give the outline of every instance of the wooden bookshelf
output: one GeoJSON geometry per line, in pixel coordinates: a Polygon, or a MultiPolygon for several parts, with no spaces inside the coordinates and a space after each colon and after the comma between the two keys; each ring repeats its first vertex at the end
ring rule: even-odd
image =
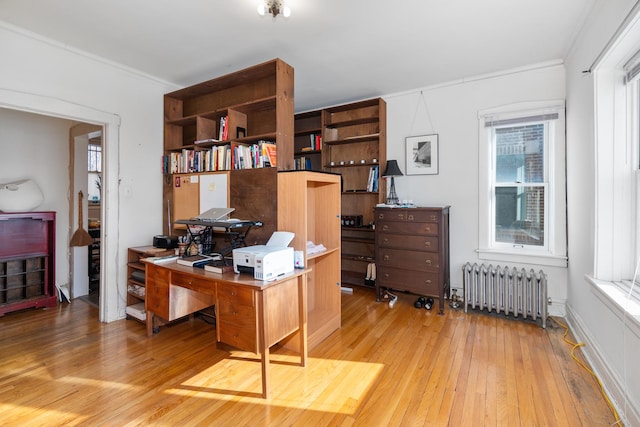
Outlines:
{"type": "Polygon", "coordinates": [[[342,195],[341,199],[342,215],[362,215],[362,227],[342,227],[342,285],[365,285],[367,265],[375,260],[374,234],[371,225],[374,221],[374,210],[377,204],[386,201],[386,181],[380,178],[386,164],[386,102],[380,98],[367,100],[328,108],[322,112],[323,136],[323,144],[322,161],[324,170],[341,174],[342,180],[342,195]],[[372,168],[377,168],[378,182],[377,188],[374,192],[368,187],[369,175],[372,168]]]}
{"type": "Polygon", "coordinates": [[[176,207],[173,199],[174,173],[191,174],[214,171],[234,171],[256,166],[265,166],[247,158],[265,143],[275,143],[277,160],[268,163],[278,170],[294,170],[294,69],[279,58],[266,62],[169,93],[164,96],[164,190],[163,205],[165,233],[169,233],[168,222],[181,219],[172,214],[176,207]],[[222,132],[221,125],[222,118],[226,119],[227,133],[222,132]],[[176,161],[181,162],[179,169],[174,166],[176,161]]]}

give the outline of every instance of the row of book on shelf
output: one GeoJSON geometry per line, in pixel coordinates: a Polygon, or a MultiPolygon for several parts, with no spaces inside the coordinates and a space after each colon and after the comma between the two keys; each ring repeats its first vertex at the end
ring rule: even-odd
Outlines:
{"type": "Polygon", "coordinates": [[[377,192],[378,190],[379,176],[379,169],[378,165],[375,165],[370,168],[367,186],[367,191],[370,192],[377,192]]]}
{"type": "Polygon", "coordinates": [[[295,170],[313,170],[311,157],[301,156],[300,157],[296,157],[294,160],[294,166],[295,170]]]}
{"type": "Polygon", "coordinates": [[[163,157],[163,174],[205,172],[236,169],[247,169],[277,166],[277,152],[275,143],[266,141],[259,141],[255,144],[247,145],[240,144],[236,145],[226,144],[198,150],[190,149],[183,149],[178,152],[171,152],[163,157]]]}
{"type": "Polygon", "coordinates": [[[304,147],[301,148],[301,151],[322,150],[322,136],[319,134],[315,134],[313,133],[309,135],[310,143],[308,146],[304,147]]]}

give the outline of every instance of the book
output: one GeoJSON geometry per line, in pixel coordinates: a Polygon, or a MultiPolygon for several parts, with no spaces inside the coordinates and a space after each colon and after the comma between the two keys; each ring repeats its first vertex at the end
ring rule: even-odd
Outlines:
{"type": "Polygon", "coordinates": [[[212,138],[208,138],[210,139],[203,139],[194,141],[194,144],[200,144],[209,143],[220,142],[220,140],[212,138]]]}
{"type": "Polygon", "coordinates": [[[189,256],[182,258],[177,258],[177,263],[182,265],[194,267],[201,267],[214,259],[214,257],[206,255],[192,255],[194,256],[189,256]]]}
{"type": "Polygon", "coordinates": [[[275,143],[271,143],[263,142],[262,144],[262,148],[263,154],[267,158],[269,162],[271,167],[276,167],[277,165],[277,152],[276,145],[275,143]]]}
{"type": "Polygon", "coordinates": [[[149,257],[144,258],[144,260],[155,264],[174,261],[174,260],[178,259],[178,255],[169,255],[165,256],[161,256],[149,257]]]}
{"type": "Polygon", "coordinates": [[[231,260],[221,259],[212,261],[204,265],[205,271],[222,274],[222,273],[233,272],[234,270],[231,260]]]}

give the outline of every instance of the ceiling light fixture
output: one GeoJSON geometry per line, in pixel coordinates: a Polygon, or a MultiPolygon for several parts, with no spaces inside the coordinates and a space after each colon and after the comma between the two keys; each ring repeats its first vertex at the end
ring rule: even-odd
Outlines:
{"type": "Polygon", "coordinates": [[[257,9],[259,15],[264,16],[267,12],[272,14],[273,18],[280,14],[286,18],[290,17],[291,9],[287,6],[286,6],[282,0],[268,0],[259,2],[257,9]]]}

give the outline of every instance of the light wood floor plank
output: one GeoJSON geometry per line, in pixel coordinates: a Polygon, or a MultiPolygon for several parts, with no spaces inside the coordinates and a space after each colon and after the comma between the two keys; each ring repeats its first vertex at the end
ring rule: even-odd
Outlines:
{"type": "Polygon", "coordinates": [[[143,324],[124,320],[106,324],[99,323],[97,309],[79,300],[50,309],[29,310],[0,316],[0,423],[4,426],[150,426],[177,426],[214,425],[237,426],[464,426],[609,425],[615,421],[594,380],[569,357],[571,347],[562,341],[563,330],[550,320],[545,331],[533,323],[488,314],[445,308],[445,315],[412,307],[415,296],[401,294],[393,309],[385,303],[376,303],[373,290],[355,287],[353,295],[342,294],[343,326],[309,353],[308,367],[301,368],[297,354],[276,345],[272,350],[271,398],[261,399],[260,365],[258,356],[215,343],[215,327],[198,318],[161,328],[161,332],[147,339],[143,324]]]}

